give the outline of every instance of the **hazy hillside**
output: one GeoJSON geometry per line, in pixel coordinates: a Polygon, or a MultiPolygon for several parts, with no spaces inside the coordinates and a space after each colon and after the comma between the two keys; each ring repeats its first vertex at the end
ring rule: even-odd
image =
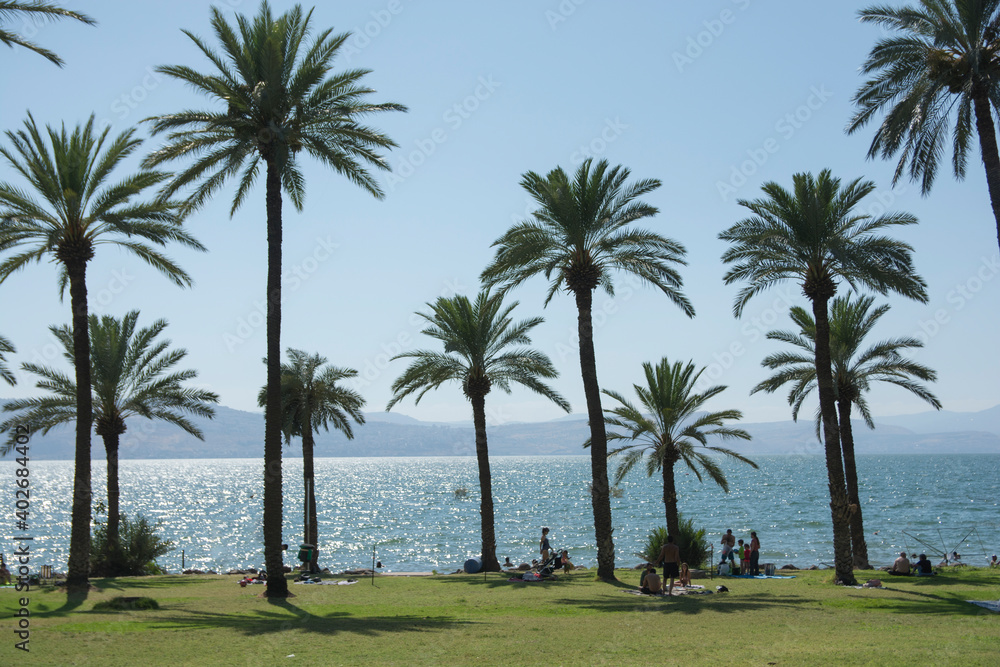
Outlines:
{"type": "MultiPolygon", "coordinates": [[[[860,422],[853,423],[858,454],[923,453],[1000,453],[1000,406],[978,413],[932,413],[877,419],[877,429],[871,432],[860,422]]],[[[121,457],[136,459],[181,458],[251,458],[263,456],[263,415],[219,406],[215,420],[196,420],[206,436],[203,442],[166,423],[131,420],[121,442],[121,457]]],[[[427,423],[402,415],[382,412],[366,415],[367,423],[355,428],[355,439],[349,440],[337,432],[317,434],[317,457],[413,456],[474,456],[474,433],[470,424],[427,423]]],[[[582,444],[590,435],[584,416],[537,423],[512,423],[488,428],[489,446],[492,455],[550,455],[583,454],[582,444]]],[[[746,454],[820,454],[822,450],[815,437],[813,421],[742,424],[753,437],[751,442],[730,443],[730,447],[746,454]]],[[[33,459],[73,459],[73,431],[67,427],[53,430],[46,436],[37,435],[30,440],[33,459]]],[[[104,452],[100,437],[92,437],[93,458],[103,458],[104,452]]],[[[300,446],[296,439],[289,449],[297,453],[300,446]]]]}

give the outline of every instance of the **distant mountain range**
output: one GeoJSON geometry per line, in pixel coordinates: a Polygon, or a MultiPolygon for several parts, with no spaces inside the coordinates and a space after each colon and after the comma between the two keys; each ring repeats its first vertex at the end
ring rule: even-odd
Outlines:
{"type": "MultiPolygon", "coordinates": [[[[858,454],[889,454],[1000,453],[1000,405],[980,412],[968,413],[940,411],[877,419],[874,432],[860,422],[853,422],[858,454]]],[[[141,419],[131,420],[121,440],[120,457],[128,459],[221,458],[254,458],[263,456],[263,415],[219,406],[214,420],[194,419],[206,436],[203,442],[164,422],[151,422],[141,419]]],[[[425,422],[403,415],[382,412],[365,414],[366,424],[355,427],[355,439],[349,440],[338,432],[320,432],[316,437],[316,457],[440,456],[475,455],[472,423],[425,422]]],[[[539,423],[512,423],[488,427],[490,455],[565,455],[586,453],[581,444],[590,436],[586,418],[582,414],[539,423]]],[[[725,445],[747,455],[780,454],[822,454],[822,448],[815,436],[813,420],[741,424],[754,438],[749,442],[739,441],[725,445]]],[[[74,448],[72,427],[62,427],[31,438],[32,459],[72,460],[74,448]]],[[[101,437],[92,436],[93,458],[104,458],[101,437]]],[[[293,451],[300,451],[297,439],[292,444],[293,451]]]]}

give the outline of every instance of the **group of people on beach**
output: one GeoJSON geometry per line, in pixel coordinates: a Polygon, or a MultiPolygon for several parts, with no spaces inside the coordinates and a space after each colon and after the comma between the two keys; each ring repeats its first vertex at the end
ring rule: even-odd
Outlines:
{"type": "Polygon", "coordinates": [[[731,529],[727,529],[726,533],[722,535],[721,543],[722,547],[720,566],[720,573],[728,558],[730,568],[735,569],[735,559],[739,555],[741,573],[756,576],[760,575],[759,564],[760,543],[755,531],[750,531],[750,541],[745,543],[743,539],[737,540],[731,529]]]}

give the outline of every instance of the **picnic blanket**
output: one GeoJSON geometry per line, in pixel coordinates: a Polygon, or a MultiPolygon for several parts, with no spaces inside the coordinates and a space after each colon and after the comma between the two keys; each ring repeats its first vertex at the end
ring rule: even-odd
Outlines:
{"type": "MultiPolygon", "coordinates": [[[[672,592],[672,596],[692,594],[710,594],[712,591],[705,590],[705,587],[700,585],[694,585],[686,587],[675,585],[672,592]]],[[[627,590],[623,592],[644,597],[667,597],[666,592],[653,594],[651,593],[644,593],[640,590],[637,589],[633,590],[627,590]]]]}
{"type": "Polygon", "coordinates": [[[995,613],[1000,613],[1000,600],[995,601],[971,600],[966,601],[970,603],[984,608],[995,613]]]}
{"type": "Polygon", "coordinates": [[[348,585],[358,583],[358,580],[347,580],[335,581],[331,580],[317,581],[312,581],[309,580],[305,581],[293,581],[294,584],[328,585],[348,585]]]}
{"type": "Polygon", "coordinates": [[[791,579],[796,577],[793,575],[744,575],[727,575],[731,578],[756,579],[791,579]]]}

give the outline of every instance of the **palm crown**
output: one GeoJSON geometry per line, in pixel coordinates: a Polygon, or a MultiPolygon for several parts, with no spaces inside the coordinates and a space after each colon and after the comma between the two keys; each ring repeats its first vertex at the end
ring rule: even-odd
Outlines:
{"type": "MultiPolygon", "coordinates": [[[[317,431],[321,427],[328,431],[331,425],[349,438],[353,438],[351,420],[359,424],[366,422],[361,410],[365,402],[361,395],[339,383],[344,380],[356,377],[357,370],[326,365],[328,360],[318,354],[309,354],[303,351],[289,348],[287,354],[289,361],[281,365],[282,407],[282,430],[287,444],[294,436],[303,437],[306,430],[317,431]]],[[[259,392],[258,402],[262,407],[266,402],[266,387],[259,392]]]]}
{"type": "Polygon", "coordinates": [[[751,436],[746,431],[726,425],[726,421],[742,419],[742,413],[738,409],[698,413],[707,402],[725,390],[726,386],[713,386],[699,392],[696,387],[704,368],[696,372],[693,363],[671,363],[665,356],[659,364],[643,363],[646,385],[633,385],[639,404],[635,405],[619,392],[603,390],[604,394],[616,400],[621,405],[606,410],[606,424],[615,429],[608,432],[608,440],[628,443],[609,452],[609,456],[621,455],[621,462],[616,472],[615,483],[619,482],[645,458],[647,476],[661,471],[664,481],[664,499],[668,532],[677,536],[679,525],[673,469],[676,462],[683,461],[701,482],[703,471],[727,493],[728,482],[723,471],[710,453],[720,453],[756,467],[756,463],[730,449],[708,444],[709,438],[750,440],[751,436]]]}
{"type": "Polygon", "coordinates": [[[859,89],[854,98],[858,109],[848,128],[852,134],[868,123],[879,111],[886,110],[886,116],[876,131],[868,156],[888,158],[900,153],[894,183],[907,171],[912,179],[919,180],[924,194],[930,190],[940,158],[951,135],[952,167],[956,176],[964,178],[970,141],[975,131],[974,104],[978,95],[996,108],[1000,100],[1000,13],[998,0],[921,0],[914,6],[894,7],[874,6],[860,11],[861,20],[897,32],[880,40],[872,50],[862,69],[865,74],[876,74],[859,89]],[[952,114],[954,118],[954,128],[949,131],[952,114]]]}
{"type": "Polygon", "coordinates": [[[0,0],[0,43],[10,47],[19,46],[26,48],[44,57],[58,66],[63,66],[64,62],[57,54],[43,47],[28,40],[19,33],[1,27],[19,18],[29,21],[38,18],[43,18],[47,20],[58,20],[64,18],[71,18],[89,25],[95,25],[95,21],[85,14],[64,9],[52,3],[39,0],[34,0],[30,2],[20,2],[9,0],[0,0]]]}
{"type": "MultiPolygon", "coordinates": [[[[899,337],[880,341],[862,350],[862,346],[878,322],[890,310],[886,303],[873,309],[874,297],[862,296],[855,300],[848,295],[833,299],[830,308],[830,341],[836,396],[838,400],[847,400],[857,406],[867,426],[874,429],[872,416],[865,396],[873,382],[883,381],[902,387],[939,409],[942,403],[919,381],[932,382],[936,380],[936,371],[903,356],[902,351],[923,347],[923,343],[915,337],[899,337]]],[[[800,331],[770,331],[767,338],[784,342],[797,349],[779,352],[768,356],[762,361],[762,365],[777,372],[752,389],[751,393],[762,391],[771,393],[790,383],[788,400],[793,409],[793,419],[797,419],[802,404],[816,387],[815,348],[815,321],[806,310],[798,306],[790,308],[790,316],[800,331]]]]}
{"type": "Polygon", "coordinates": [[[723,277],[726,285],[740,280],[749,283],[737,294],[733,311],[738,317],[751,297],[784,280],[793,279],[801,283],[804,294],[811,300],[832,298],[836,291],[836,282],[839,277],[854,287],[865,286],[883,294],[892,291],[926,303],[926,284],[913,270],[911,245],[881,234],[886,228],[917,223],[916,217],[907,213],[890,213],[874,216],[854,211],[864,197],[875,189],[874,183],[857,179],[841,188],[840,181],[826,169],[816,177],[801,173],[794,176],[794,189],[791,193],[773,181],[761,186],[767,197],[738,203],[753,214],[720,234],[719,238],[732,243],[722,256],[724,262],[734,264],[723,277]]]}
{"type": "Polygon", "coordinates": [[[108,183],[112,171],[137,150],[142,143],[131,128],[108,142],[109,128],[95,135],[95,116],[69,134],[64,126],[59,132],[50,127],[43,135],[30,113],[22,130],[5,132],[10,146],[0,147],[0,154],[42,199],[44,204],[32,199],[31,192],[0,182],[0,251],[16,248],[20,251],[0,263],[0,282],[29,263],[52,255],[61,262],[60,292],[68,285],[68,266],[91,260],[96,245],[108,243],[133,253],[179,285],[191,285],[191,279],[181,268],[151,245],[162,246],[171,240],[199,250],[205,249],[182,228],[176,201],[158,198],[140,202],[140,197],[169,177],[165,172],[141,170],[116,183],[108,183]]]}
{"type": "Polygon", "coordinates": [[[561,289],[577,292],[602,287],[610,294],[614,294],[612,276],[616,269],[633,274],[660,289],[690,317],[695,311],[681,291],[682,280],[674,265],[684,265],[685,248],[679,243],[647,230],[629,228],[630,224],[656,214],[659,210],[638,200],[660,186],[660,180],[646,179],[628,185],[629,169],[619,166],[611,168],[605,159],[594,165],[588,159],[578,170],[572,182],[562,168],[556,168],[544,177],[534,172],[524,174],[521,185],[539,205],[530,220],[515,225],[493,244],[497,251],[493,261],[481,274],[485,284],[509,289],[540,273],[551,281],[545,304],[561,289]]]}
{"type": "Polygon", "coordinates": [[[199,181],[187,200],[190,207],[200,206],[231,177],[240,176],[231,209],[232,214],[240,207],[258,175],[261,161],[279,166],[281,186],[298,210],[302,208],[305,182],[296,157],[302,150],[380,198],[383,192],[364,166],[388,169],[378,150],[396,145],[389,138],[359,123],[360,118],[376,112],[407,109],[396,103],[372,104],[364,98],[374,91],[360,84],[368,70],[356,69],[330,75],[332,63],[349,34],[332,35],[332,29],[321,32],[307,49],[303,43],[310,30],[311,11],[304,15],[299,5],[275,19],[266,0],[253,20],[238,14],[235,28],[228,23],[219,8],[211,7],[211,25],[223,51],[219,54],[191,32],[184,31],[217,70],[212,74],[202,74],[187,66],[163,66],[156,69],[191,86],[219,103],[219,109],[210,111],[189,110],[152,118],[154,133],[169,132],[167,145],[149,156],[145,163],[152,165],[192,156],[196,160],[170,182],[165,192],[172,193],[199,181]]]}
{"type": "Polygon", "coordinates": [[[410,358],[415,359],[404,373],[392,384],[393,396],[388,405],[387,410],[410,394],[415,394],[416,403],[429,391],[449,381],[459,381],[467,398],[486,395],[495,386],[510,394],[512,384],[519,384],[551,400],[568,412],[570,408],[565,399],[538,378],[555,378],[558,374],[549,358],[541,352],[523,346],[530,344],[528,332],[543,321],[539,316],[515,323],[509,315],[519,302],[504,306],[502,296],[483,289],[472,303],[466,296],[444,297],[429,305],[431,313],[417,313],[429,324],[423,333],[444,343],[444,352],[421,350],[403,353],[393,358],[410,358]]]}
{"type": "MultiPolygon", "coordinates": [[[[108,316],[89,316],[89,330],[91,341],[91,374],[94,403],[94,422],[97,435],[126,433],[126,420],[134,416],[170,422],[202,440],[202,432],[187,416],[212,417],[215,411],[209,404],[218,402],[218,396],[212,392],[183,385],[198,376],[195,370],[173,370],[188,353],[183,349],[169,350],[171,340],[156,340],[168,324],[162,319],[145,328],[137,329],[138,311],[130,311],[121,320],[108,316]]],[[[76,417],[76,384],[71,377],[55,369],[35,364],[23,364],[24,369],[40,377],[36,387],[50,392],[49,396],[8,401],[4,410],[21,413],[0,426],[0,432],[8,431],[16,421],[28,421],[44,434],[57,425],[72,422],[76,417]]],[[[71,365],[75,365],[73,333],[69,326],[50,326],[50,330],[63,347],[63,355],[71,365]]]]}

